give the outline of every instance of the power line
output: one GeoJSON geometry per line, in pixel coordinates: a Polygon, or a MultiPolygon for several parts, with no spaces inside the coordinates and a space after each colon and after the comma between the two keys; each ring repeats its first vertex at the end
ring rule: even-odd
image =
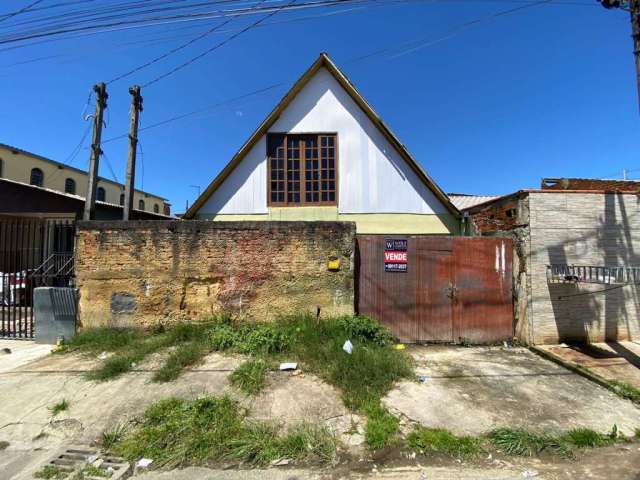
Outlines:
{"type": "MultiPolygon", "coordinates": [[[[145,68],[154,64],[187,47],[204,38],[223,27],[235,19],[237,17],[232,17],[227,20],[218,25],[217,25],[193,38],[185,43],[180,45],[149,61],[127,72],[122,74],[106,83],[109,84],[124,78],[145,68]]],[[[266,0],[260,0],[257,5],[263,4],[266,0]]]]}
{"type": "Polygon", "coordinates": [[[297,0],[290,0],[289,3],[272,12],[271,12],[260,19],[236,33],[214,46],[208,49],[196,56],[177,66],[165,73],[144,84],[143,87],[147,87],[165,78],[190,65],[208,54],[230,42],[239,36],[255,27],[276,14],[284,8],[292,6],[297,0]]]}
{"type": "Polygon", "coordinates": [[[4,15],[0,18],[0,22],[2,22],[10,18],[12,18],[20,14],[28,11],[33,7],[42,2],[44,0],[37,0],[32,3],[31,4],[26,6],[19,10],[4,15]]]}

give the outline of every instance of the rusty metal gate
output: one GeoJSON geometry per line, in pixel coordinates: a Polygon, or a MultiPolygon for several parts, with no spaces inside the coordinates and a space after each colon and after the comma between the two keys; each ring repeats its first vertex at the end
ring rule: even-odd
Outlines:
{"type": "Polygon", "coordinates": [[[0,337],[23,338],[34,338],[33,289],[43,286],[70,286],[74,271],[74,256],[75,224],[71,221],[24,218],[0,217],[0,337]]]}
{"type": "Polygon", "coordinates": [[[356,307],[358,311],[381,321],[403,342],[453,342],[492,343],[511,338],[513,334],[512,279],[512,243],[510,239],[477,237],[412,236],[357,235],[358,262],[356,307]],[[388,252],[399,247],[404,252],[388,252]],[[399,269],[397,263],[405,266],[399,269]]]}

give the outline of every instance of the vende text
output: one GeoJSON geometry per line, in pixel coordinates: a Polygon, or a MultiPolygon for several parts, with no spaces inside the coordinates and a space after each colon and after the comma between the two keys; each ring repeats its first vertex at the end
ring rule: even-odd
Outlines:
{"type": "Polygon", "coordinates": [[[401,251],[385,251],[385,257],[384,259],[385,263],[407,263],[407,252],[401,251]]]}

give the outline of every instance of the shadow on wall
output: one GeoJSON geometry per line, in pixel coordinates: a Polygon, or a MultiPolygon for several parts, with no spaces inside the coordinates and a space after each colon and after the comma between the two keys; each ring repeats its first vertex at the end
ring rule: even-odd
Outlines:
{"type": "MultiPolygon", "coordinates": [[[[614,342],[632,338],[633,332],[639,330],[631,325],[630,321],[640,319],[640,298],[637,285],[583,284],[548,284],[549,294],[557,329],[559,342],[593,342],[602,341],[613,342],[612,346],[620,356],[626,356],[629,352],[614,342]]],[[[613,266],[640,266],[640,257],[634,250],[632,231],[624,200],[624,194],[604,194],[604,212],[595,229],[580,236],[570,237],[571,233],[577,230],[567,229],[566,241],[547,247],[549,263],[562,264],[613,266]],[[580,251],[576,244],[590,244],[595,251],[580,251]]]]}

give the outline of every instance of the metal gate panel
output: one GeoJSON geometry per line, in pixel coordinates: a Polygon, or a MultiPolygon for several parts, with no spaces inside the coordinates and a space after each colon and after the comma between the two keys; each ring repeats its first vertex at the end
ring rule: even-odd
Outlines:
{"type": "Polygon", "coordinates": [[[0,337],[23,338],[34,338],[33,290],[40,286],[69,286],[73,273],[73,257],[75,224],[71,221],[51,220],[11,217],[0,217],[0,337]]]}
{"type": "Polygon", "coordinates": [[[473,237],[459,237],[454,240],[453,256],[455,261],[454,278],[455,297],[454,304],[454,339],[479,343],[491,343],[513,337],[512,276],[512,240],[503,238],[473,237]]]}
{"type": "Polygon", "coordinates": [[[509,239],[480,237],[363,235],[357,235],[357,287],[356,310],[377,319],[385,325],[403,342],[438,342],[469,341],[475,343],[491,343],[511,338],[513,333],[512,286],[512,244],[509,239]],[[386,272],[384,266],[385,241],[390,238],[407,240],[407,272],[386,272]]]}

